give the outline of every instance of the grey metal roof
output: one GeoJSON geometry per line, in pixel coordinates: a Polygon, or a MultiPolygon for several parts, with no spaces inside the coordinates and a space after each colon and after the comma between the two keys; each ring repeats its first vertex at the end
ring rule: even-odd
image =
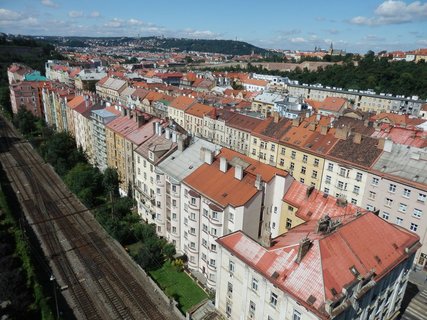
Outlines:
{"type": "Polygon", "coordinates": [[[117,115],[111,112],[104,109],[100,109],[98,110],[92,110],[92,113],[94,113],[103,118],[112,117],[118,116],[117,115]]]}
{"type": "Polygon", "coordinates": [[[194,138],[194,142],[188,147],[183,151],[177,150],[170,155],[163,161],[158,165],[158,169],[173,178],[178,182],[182,181],[186,177],[204,163],[204,161],[200,160],[200,150],[202,146],[214,152],[216,145],[208,141],[198,138],[194,138]]]}
{"type": "Polygon", "coordinates": [[[376,163],[374,164],[373,169],[385,173],[403,178],[410,181],[425,184],[427,183],[427,150],[425,149],[403,145],[393,144],[391,152],[383,152],[376,163]]]}

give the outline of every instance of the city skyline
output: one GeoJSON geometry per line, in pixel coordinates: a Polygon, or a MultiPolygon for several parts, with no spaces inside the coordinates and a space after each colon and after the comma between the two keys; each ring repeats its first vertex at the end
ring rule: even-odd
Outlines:
{"type": "Polygon", "coordinates": [[[301,50],[313,50],[316,46],[326,50],[332,42],[336,48],[352,52],[407,50],[411,50],[421,47],[427,47],[427,1],[364,1],[363,3],[349,2],[344,4],[335,0],[326,3],[315,1],[305,1],[301,3],[287,3],[279,1],[249,3],[241,1],[230,3],[222,0],[202,4],[193,0],[186,0],[178,3],[165,1],[149,2],[106,3],[99,0],[88,2],[78,0],[71,2],[60,0],[27,0],[16,2],[5,0],[0,5],[0,32],[29,35],[86,36],[157,36],[208,39],[225,39],[245,41],[263,48],[301,50]]]}

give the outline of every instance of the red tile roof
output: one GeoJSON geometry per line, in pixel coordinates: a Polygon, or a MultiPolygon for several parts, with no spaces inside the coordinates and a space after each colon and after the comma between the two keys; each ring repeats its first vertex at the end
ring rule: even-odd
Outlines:
{"type": "Polygon", "coordinates": [[[276,175],[286,176],[288,174],[284,171],[262,163],[236,152],[226,148],[222,148],[220,153],[211,165],[205,163],[184,179],[184,183],[196,191],[223,207],[230,205],[234,207],[242,206],[250,200],[253,196],[259,192],[255,186],[255,182],[257,174],[261,175],[263,181],[268,182],[276,175]],[[242,180],[235,179],[235,169],[230,164],[228,169],[225,173],[219,170],[220,157],[224,157],[229,161],[235,158],[239,158],[250,165],[244,171],[245,173],[242,180]]]}
{"type": "Polygon", "coordinates": [[[171,101],[170,106],[171,107],[184,111],[197,101],[193,98],[185,96],[179,96],[175,98],[175,99],[171,101]]]}
{"type": "Polygon", "coordinates": [[[368,275],[374,270],[373,278],[377,281],[389,273],[395,267],[415,252],[420,246],[418,236],[402,228],[388,223],[372,213],[368,212],[360,215],[350,215],[341,217],[341,224],[333,231],[329,233],[316,232],[318,222],[314,220],[307,222],[272,240],[272,245],[266,249],[240,231],[224,236],[216,241],[236,257],[265,277],[270,282],[292,297],[299,303],[322,319],[330,319],[330,315],[326,313],[325,308],[327,300],[336,301],[345,287],[353,281],[358,281],[357,274],[363,277],[368,275]],[[311,243],[307,252],[298,263],[297,259],[301,240],[307,237],[311,243]]]}
{"type": "Polygon", "coordinates": [[[215,109],[214,107],[198,103],[196,103],[192,105],[187,109],[186,109],[185,113],[191,115],[201,118],[203,118],[203,116],[208,114],[214,111],[215,109]]]}

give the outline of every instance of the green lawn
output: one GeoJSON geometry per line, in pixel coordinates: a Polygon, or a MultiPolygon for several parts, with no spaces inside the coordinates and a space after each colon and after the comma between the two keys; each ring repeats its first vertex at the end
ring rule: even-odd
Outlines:
{"type": "Polygon", "coordinates": [[[161,268],[149,272],[151,276],[159,285],[166,294],[167,296],[172,297],[178,302],[180,310],[184,313],[193,306],[197,304],[208,297],[206,293],[184,272],[179,272],[167,261],[161,268]]]}

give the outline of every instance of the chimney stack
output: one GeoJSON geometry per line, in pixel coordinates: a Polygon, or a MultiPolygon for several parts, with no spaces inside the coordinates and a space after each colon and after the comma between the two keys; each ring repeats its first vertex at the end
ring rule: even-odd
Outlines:
{"type": "Polygon", "coordinates": [[[183,150],[184,152],[185,146],[185,142],[182,136],[179,136],[178,139],[177,143],[178,147],[178,150],[182,152],[183,150]]]}
{"type": "Polygon", "coordinates": [[[210,165],[213,163],[213,152],[207,149],[205,149],[204,155],[204,159],[205,163],[206,163],[210,165]]]}
{"type": "Polygon", "coordinates": [[[294,127],[298,127],[300,125],[300,121],[301,121],[300,117],[293,119],[292,122],[292,126],[294,127]]]}
{"type": "Polygon", "coordinates": [[[296,261],[299,264],[308,252],[312,245],[312,241],[308,238],[306,237],[302,239],[299,244],[298,253],[296,261]]]}
{"type": "Polygon", "coordinates": [[[353,140],[354,143],[357,144],[361,144],[362,138],[362,137],[361,133],[356,132],[354,135],[353,140]]]}
{"type": "Polygon", "coordinates": [[[274,123],[278,123],[280,119],[279,113],[277,112],[273,112],[273,119],[274,123]]]}
{"type": "Polygon", "coordinates": [[[328,128],[329,130],[328,126],[322,126],[321,125],[320,130],[321,135],[326,135],[328,132],[328,128]]]}
{"type": "Polygon", "coordinates": [[[349,134],[349,128],[345,126],[341,126],[341,127],[336,128],[335,134],[335,138],[343,140],[346,140],[349,134]]]}
{"type": "Polygon", "coordinates": [[[239,180],[242,180],[243,176],[243,167],[240,165],[236,165],[235,168],[235,178],[239,180]]]}
{"type": "Polygon", "coordinates": [[[225,157],[221,157],[220,160],[220,171],[225,172],[223,173],[227,172],[228,166],[227,159],[225,157]]]}
{"type": "Polygon", "coordinates": [[[146,121],[144,115],[138,115],[136,116],[137,122],[137,127],[139,128],[146,123],[146,121]]]}
{"type": "Polygon", "coordinates": [[[257,174],[255,182],[255,186],[257,189],[258,190],[262,190],[262,184],[261,175],[259,174],[257,174]]]}
{"type": "Polygon", "coordinates": [[[169,140],[170,138],[171,140],[171,133],[170,128],[166,127],[168,128],[165,128],[165,138],[169,140]]]}

